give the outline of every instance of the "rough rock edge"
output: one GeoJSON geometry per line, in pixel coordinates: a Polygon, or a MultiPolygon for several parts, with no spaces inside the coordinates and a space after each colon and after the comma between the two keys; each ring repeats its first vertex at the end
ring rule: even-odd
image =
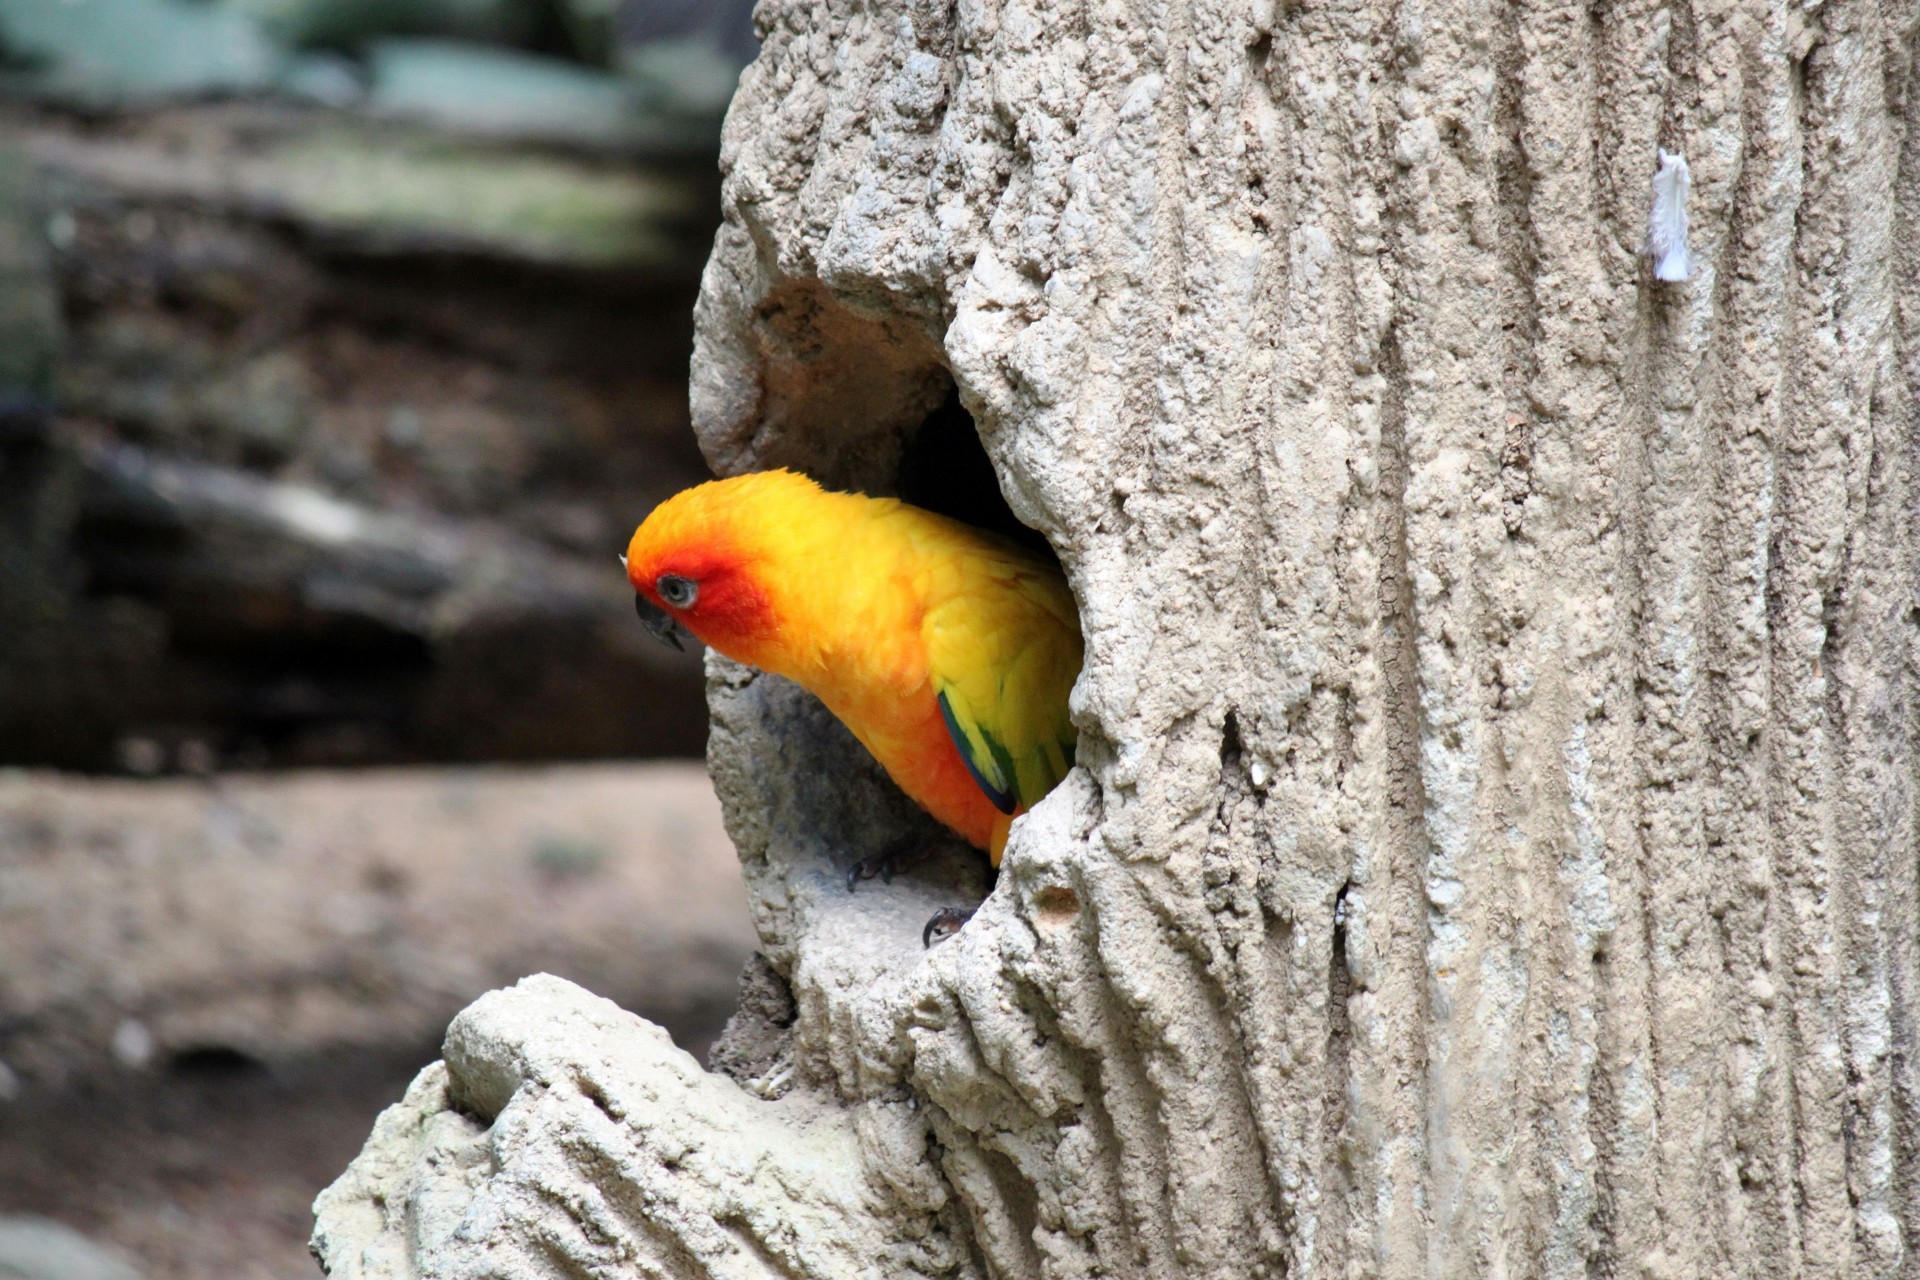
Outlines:
{"type": "Polygon", "coordinates": [[[538,974],[475,1003],[449,1027],[445,1061],[423,1070],[402,1101],[381,1114],[365,1151],[318,1201],[314,1252],[331,1275],[344,1278],[538,1274],[685,1276],[839,1276],[920,1274],[882,1235],[854,1124],[843,1109],[801,1091],[777,1103],[754,1097],[723,1077],[707,1073],[660,1029],[561,979],[538,974]]]}

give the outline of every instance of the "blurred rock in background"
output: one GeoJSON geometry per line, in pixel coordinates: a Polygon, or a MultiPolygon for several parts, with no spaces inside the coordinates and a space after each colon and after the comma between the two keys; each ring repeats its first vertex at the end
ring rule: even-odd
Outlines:
{"type": "Polygon", "coordinates": [[[429,1045],[472,995],[542,970],[569,977],[697,1041],[727,1016],[751,934],[739,874],[703,767],[690,763],[234,774],[209,780],[115,781],[12,771],[0,780],[0,983],[0,1055],[16,1096],[210,1055],[268,1066],[341,1050],[429,1045]]]}
{"type": "Polygon", "coordinates": [[[685,423],[691,299],[717,216],[717,117],[739,68],[739,41],[717,10],[658,15],[636,5],[491,0],[201,0],[7,0],[0,15],[0,512],[8,527],[0,595],[0,763],[174,770],[194,761],[248,766],[694,754],[701,746],[698,660],[658,648],[632,624],[630,594],[612,560],[652,502],[706,475],[685,423]]]}
{"type": "Polygon", "coordinates": [[[698,767],[560,762],[697,755],[705,738],[699,659],[660,648],[638,625],[615,555],[653,502],[707,475],[685,420],[692,302],[717,217],[718,119],[755,40],[744,0],[0,0],[0,771],[0,898],[0,1275],[93,1264],[154,1280],[309,1276],[307,1205],[435,1046],[446,1017],[483,990],[542,968],[567,975],[674,1028],[697,1052],[727,1014],[750,938],[736,865],[698,767]]]}

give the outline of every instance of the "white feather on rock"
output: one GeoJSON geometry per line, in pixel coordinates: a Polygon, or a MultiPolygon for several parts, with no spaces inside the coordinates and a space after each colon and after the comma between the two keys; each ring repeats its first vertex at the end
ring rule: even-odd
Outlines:
{"type": "Polygon", "coordinates": [[[1653,179],[1653,196],[1648,229],[1648,251],[1653,260],[1655,278],[1662,281],[1685,281],[1690,277],[1691,265],[1688,244],[1687,200],[1690,184],[1690,170],[1683,155],[1658,149],[1659,167],[1653,179]]]}

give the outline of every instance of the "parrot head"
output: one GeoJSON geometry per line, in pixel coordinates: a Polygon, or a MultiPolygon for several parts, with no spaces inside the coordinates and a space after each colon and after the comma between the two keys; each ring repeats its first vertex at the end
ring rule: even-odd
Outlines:
{"type": "Polygon", "coordinates": [[[683,491],[659,505],[636,530],[623,558],[640,617],[657,637],[679,649],[687,632],[729,656],[768,669],[778,669],[783,617],[776,600],[777,587],[801,550],[807,527],[806,509],[823,494],[813,481],[789,471],[771,471],[714,481],[683,491]]]}

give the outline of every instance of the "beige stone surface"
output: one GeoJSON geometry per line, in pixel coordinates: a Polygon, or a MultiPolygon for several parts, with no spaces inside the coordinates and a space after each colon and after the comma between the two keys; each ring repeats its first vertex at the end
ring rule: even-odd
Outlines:
{"type": "Polygon", "coordinates": [[[574,1275],[854,1275],[888,1254],[852,1123],[824,1100],[778,1104],[752,1096],[726,1077],[708,1074],[657,1027],[562,980],[540,974],[476,1002],[448,1029],[447,1060],[424,1071],[400,1103],[381,1114],[374,1143],[320,1199],[315,1246],[333,1275],[349,1280],[402,1274],[417,1265],[425,1275],[506,1274],[555,1268],[574,1275]],[[585,1200],[574,1199],[583,1162],[600,1171],[585,1200]]]}
{"type": "Polygon", "coordinates": [[[157,781],[91,780],[22,771],[0,775],[0,1054],[29,1096],[61,1077],[160,1065],[176,1055],[224,1049],[273,1063],[347,1048],[430,1044],[457,1009],[487,989],[542,969],[567,974],[675,1026],[711,1026],[730,1008],[751,935],[739,873],[707,778],[696,764],[320,772],[157,781]]]}
{"type": "MultiPolygon", "coordinates": [[[[852,1128],[872,1198],[850,1229],[914,1251],[841,1260],[685,1251],[692,1227],[616,1172],[666,1112],[547,1170],[543,1211],[501,1220],[488,1165],[432,1200],[439,1222],[500,1229],[496,1269],[347,1185],[321,1216],[325,1258],[380,1257],[367,1275],[1210,1277],[1876,1277],[1914,1274],[1920,1206],[1916,1056],[1916,344],[1914,8],[1856,4],[1524,7],[971,0],[952,5],[763,3],[764,52],[744,78],[727,129],[727,213],[701,297],[694,422],[723,469],[804,463],[830,481],[884,486],[949,376],[975,418],[1011,507],[1057,546],[1081,605],[1088,665],[1074,695],[1082,767],[1019,825],[984,909],[954,940],[923,953],[917,924],[957,884],[941,868],[849,897],[835,877],[911,821],[819,710],[777,683],[713,663],[714,763],[769,964],[793,995],[781,1109],[704,1085],[671,1124],[757,1133],[766,1159],[827,1115],[852,1128]],[[1660,148],[1690,161],[1693,279],[1657,284],[1642,250],[1660,148]],[[616,1264],[531,1244],[558,1232],[628,1241],[616,1264]]],[[[447,1060],[454,1095],[565,1048],[558,991],[552,1029],[447,1060]]],[[[770,1187],[753,1204],[804,1224],[847,1175],[832,1161],[816,1183],[770,1187]]],[[[438,1154],[391,1122],[361,1157],[424,1171],[438,1154]]],[[[531,1143],[553,1134],[524,1084],[492,1123],[531,1143]]],[[[637,1051],[614,1076],[632,1097],[663,1088],[672,1067],[637,1051]]],[[[736,1182],[683,1165],[675,1204],[736,1182]]],[[[440,1097],[416,1095],[421,1124],[469,1124],[440,1097]]]]}

